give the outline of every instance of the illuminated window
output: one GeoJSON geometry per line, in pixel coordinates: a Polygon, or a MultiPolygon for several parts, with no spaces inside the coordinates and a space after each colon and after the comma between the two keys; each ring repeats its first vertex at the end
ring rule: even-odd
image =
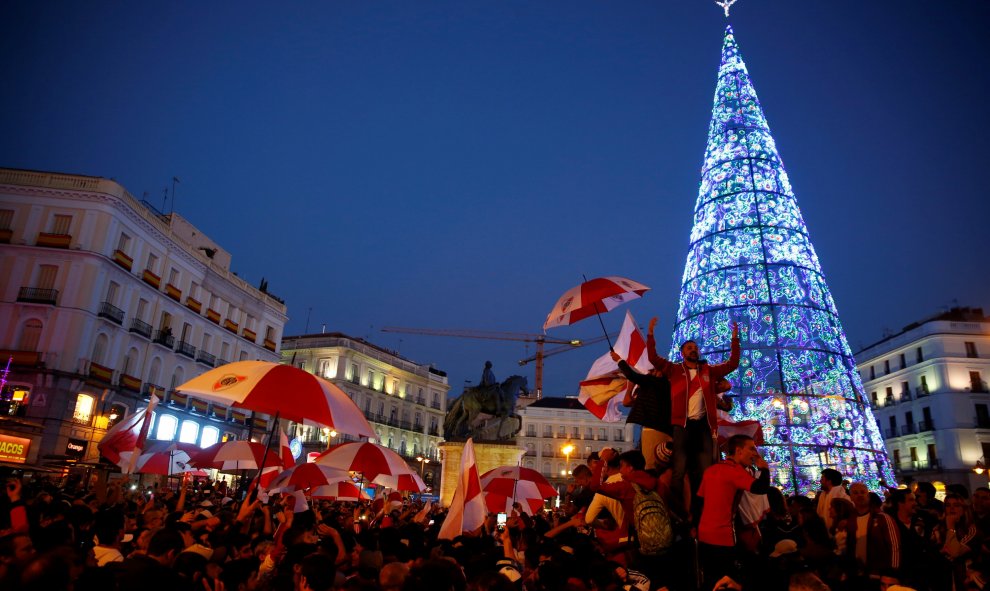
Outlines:
{"type": "Polygon", "coordinates": [[[83,423],[89,423],[92,417],[93,410],[95,405],[95,401],[94,397],[87,394],[79,393],[77,398],[73,414],[73,420],[83,423]]]}
{"type": "Polygon", "coordinates": [[[219,441],[220,433],[218,428],[211,426],[203,427],[200,446],[204,448],[211,446],[219,441]]]}
{"type": "Polygon", "coordinates": [[[155,432],[156,439],[170,441],[175,438],[178,422],[175,416],[171,415],[161,415],[158,420],[155,432]]]}
{"type": "Polygon", "coordinates": [[[183,443],[191,443],[195,444],[199,438],[199,426],[195,421],[187,420],[182,422],[181,429],[179,435],[179,441],[183,443]]]}

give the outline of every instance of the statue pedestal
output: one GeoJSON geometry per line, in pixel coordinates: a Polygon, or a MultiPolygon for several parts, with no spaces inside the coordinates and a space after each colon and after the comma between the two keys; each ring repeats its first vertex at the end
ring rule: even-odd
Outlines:
{"type": "MultiPolygon", "coordinates": [[[[525,452],[524,448],[516,446],[514,442],[508,443],[473,443],[479,476],[492,469],[503,466],[517,466],[521,458],[525,452]]],[[[439,501],[443,507],[450,507],[460,476],[461,462],[465,442],[447,442],[440,443],[442,471],[439,501]]]]}

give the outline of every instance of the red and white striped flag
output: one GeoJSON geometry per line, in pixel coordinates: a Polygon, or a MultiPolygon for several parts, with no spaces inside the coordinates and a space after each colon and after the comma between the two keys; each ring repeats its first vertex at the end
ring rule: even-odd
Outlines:
{"type": "Polygon", "coordinates": [[[480,475],[477,465],[473,445],[473,441],[470,437],[463,448],[458,482],[454,494],[450,508],[438,534],[438,539],[444,539],[451,540],[465,532],[474,530],[481,527],[487,514],[487,510],[480,481],[480,475]]]}
{"type": "MultiPolygon", "coordinates": [[[[600,419],[607,422],[616,422],[622,420],[622,415],[619,409],[622,395],[635,386],[624,377],[610,354],[606,353],[593,364],[585,380],[580,383],[579,400],[590,412],[600,419]]],[[[613,348],[631,366],[643,374],[653,369],[646,354],[646,342],[636,325],[631,313],[627,312],[622,328],[613,348]]]]}
{"type": "Polygon", "coordinates": [[[113,426],[105,435],[97,446],[101,454],[112,462],[119,464],[121,460],[121,453],[130,452],[129,462],[121,466],[123,473],[130,474],[135,470],[137,459],[142,449],[150,427],[152,414],[159,401],[158,396],[152,395],[147,407],[136,411],[130,416],[113,426]]]}

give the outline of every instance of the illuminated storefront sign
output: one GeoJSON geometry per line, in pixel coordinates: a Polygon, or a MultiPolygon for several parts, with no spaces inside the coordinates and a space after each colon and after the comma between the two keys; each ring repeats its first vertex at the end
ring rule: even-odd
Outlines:
{"type": "Polygon", "coordinates": [[[25,438],[15,437],[4,434],[0,434],[0,461],[16,463],[26,463],[31,440],[25,438]]]}

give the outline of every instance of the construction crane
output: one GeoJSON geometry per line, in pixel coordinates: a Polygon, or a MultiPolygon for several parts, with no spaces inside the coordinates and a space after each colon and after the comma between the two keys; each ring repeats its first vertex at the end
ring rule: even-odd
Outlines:
{"type": "Polygon", "coordinates": [[[575,339],[561,339],[551,338],[541,334],[490,331],[459,329],[434,329],[393,327],[383,327],[381,332],[386,332],[462,338],[468,338],[511,341],[531,343],[536,343],[536,354],[531,360],[536,361],[535,372],[535,390],[537,400],[542,397],[544,347],[546,343],[564,345],[563,349],[582,347],[583,341],[575,339]]]}
{"type": "MultiPolygon", "coordinates": [[[[542,352],[542,359],[562,353],[574,350],[579,347],[583,347],[611,339],[616,338],[619,333],[613,333],[609,335],[597,337],[589,340],[581,340],[579,345],[563,346],[553,348],[542,352]]],[[[529,363],[537,360],[538,356],[535,355],[518,361],[519,366],[524,366],[529,363]]]]}

